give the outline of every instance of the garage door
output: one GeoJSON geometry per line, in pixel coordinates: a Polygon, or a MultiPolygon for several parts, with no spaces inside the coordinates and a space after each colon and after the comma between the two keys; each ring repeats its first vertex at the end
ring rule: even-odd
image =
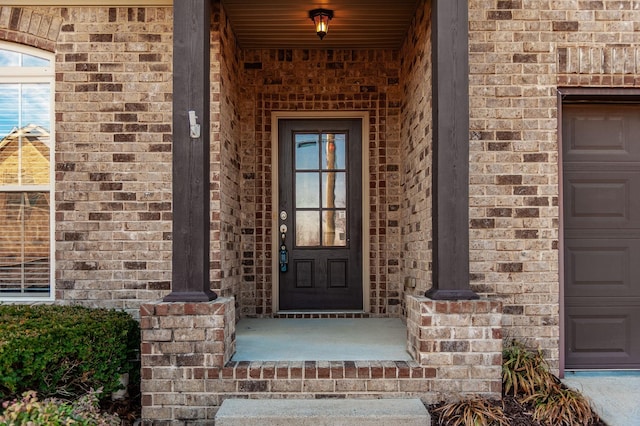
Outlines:
{"type": "Polygon", "coordinates": [[[565,363],[567,369],[612,368],[640,368],[640,105],[592,104],[568,104],[563,106],[562,116],[564,228],[565,294],[565,363]]]}

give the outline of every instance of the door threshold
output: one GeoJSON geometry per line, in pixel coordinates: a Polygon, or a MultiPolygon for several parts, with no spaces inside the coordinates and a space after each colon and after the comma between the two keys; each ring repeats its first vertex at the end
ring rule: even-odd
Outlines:
{"type": "Polygon", "coordinates": [[[280,310],[275,314],[331,314],[336,313],[334,314],[349,313],[357,313],[361,314],[366,313],[362,310],[280,310]]]}
{"type": "Polygon", "coordinates": [[[284,310],[273,314],[273,318],[280,319],[291,319],[314,318],[346,318],[350,319],[361,318],[370,318],[372,315],[361,310],[290,310],[292,311],[284,310]]]}

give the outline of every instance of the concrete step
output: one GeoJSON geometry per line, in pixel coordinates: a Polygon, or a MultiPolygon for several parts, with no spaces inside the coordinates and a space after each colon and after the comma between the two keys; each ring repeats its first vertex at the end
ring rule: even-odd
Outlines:
{"type": "Polygon", "coordinates": [[[357,426],[399,425],[406,426],[429,426],[431,422],[430,416],[420,399],[413,399],[259,399],[228,399],[223,402],[215,418],[215,426],[336,426],[340,425],[357,426]]]}

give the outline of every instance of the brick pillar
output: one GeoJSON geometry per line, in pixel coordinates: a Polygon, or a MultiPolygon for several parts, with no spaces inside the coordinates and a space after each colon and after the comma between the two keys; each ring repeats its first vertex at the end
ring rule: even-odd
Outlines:
{"type": "Polygon", "coordinates": [[[502,302],[493,300],[437,301],[421,297],[407,296],[408,316],[407,320],[408,334],[408,350],[421,365],[436,369],[436,375],[431,384],[431,389],[443,397],[448,396],[481,395],[497,398],[501,396],[502,332],[502,302]]]}
{"type": "Polygon", "coordinates": [[[218,396],[208,393],[206,384],[210,371],[219,371],[231,358],[235,350],[235,311],[233,298],[220,298],[214,301],[200,303],[161,302],[142,305],[140,310],[142,337],[141,353],[142,375],[141,389],[142,393],[142,418],[154,424],[158,422],[186,421],[207,419],[212,422],[215,415],[214,407],[219,406],[218,396]]]}

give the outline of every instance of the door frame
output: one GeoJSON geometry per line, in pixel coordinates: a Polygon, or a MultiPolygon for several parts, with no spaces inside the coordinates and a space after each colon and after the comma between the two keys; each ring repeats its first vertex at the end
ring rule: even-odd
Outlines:
{"type": "Polygon", "coordinates": [[[559,377],[564,378],[565,371],[566,351],[565,347],[566,341],[565,326],[565,300],[564,287],[565,283],[564,274],[565,270],[564,255],[564,211],[566,207],[563,202],[564,190],[563,181],[564,177],[563,158],[562,154],[564,142],[562,138],[563,108],[564,104],[573,101],[601,103],[640,103],[640,89],[636,88],[590,87],[557,87],[557,130],[558,152],[558,216],[559,220],[558,231],[558,264],[559,286],[559,377]]]}
{"type": "MultiPolygon", "coordinates": [[[[370,212],[369,195],[369,113],[365,111],[273,111],[271,115],[272,138],[271,142],[272,162],[272,191],[271,200],[272,210],[271,214],[272,244],[272,309],[274,313],[279,313],[279,273],[278,254],[279,246],[278,217],[279,159],[278,145],[279,137],[279,120],[296,119],[361,119],[362,129],[362,136],[361,140],[362,148],[362,184],[362,228],[361,232],[362,244],[362,277],[363,311],[357,310],[352,312],[369,312],[370,308],[369,294],[370,290],[369,272],[370,268],[369,230],[368,221],[370,212]]],[[[331,311],[321,311],[325,313],[331,311]]]]}

